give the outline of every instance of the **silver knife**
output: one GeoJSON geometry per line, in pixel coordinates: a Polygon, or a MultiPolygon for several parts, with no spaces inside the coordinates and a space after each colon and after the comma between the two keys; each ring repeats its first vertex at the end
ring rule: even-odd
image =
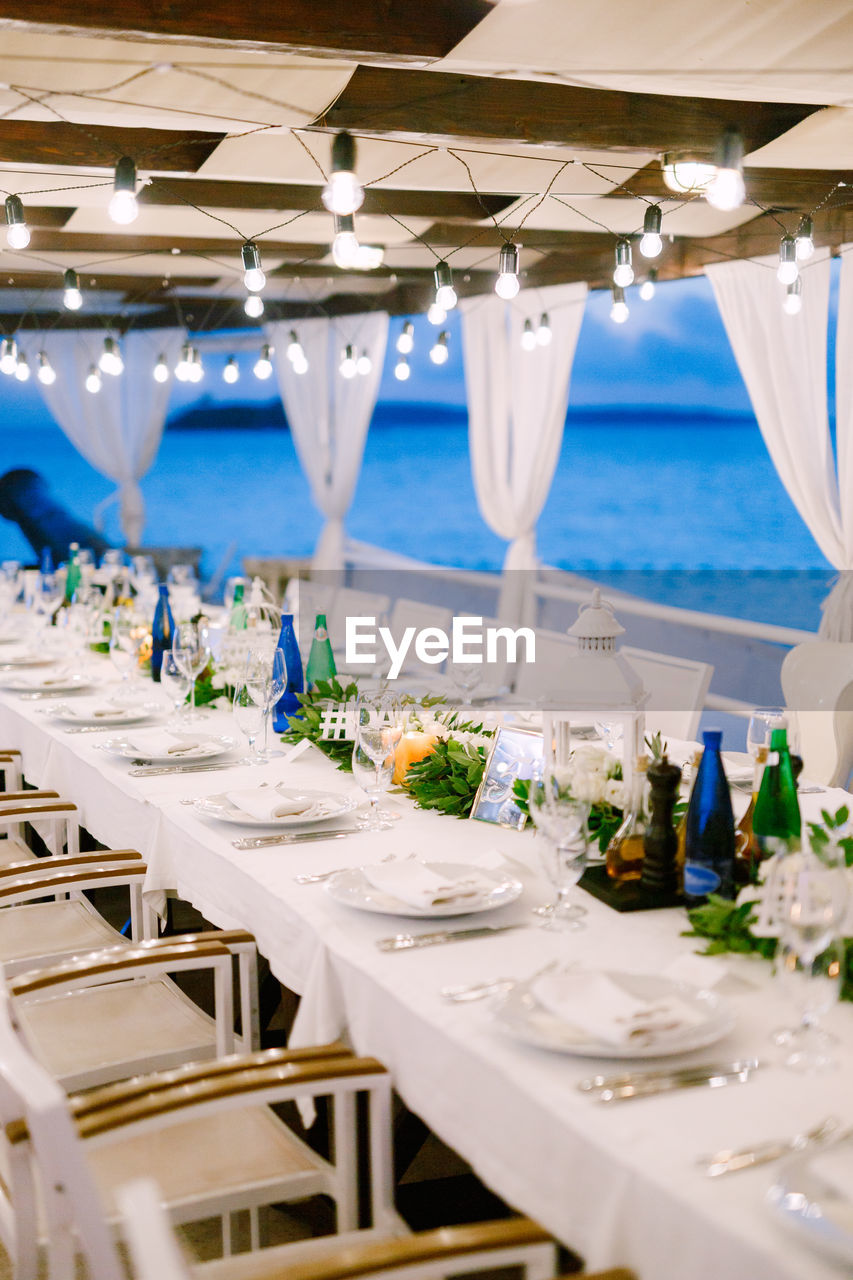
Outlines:
{"type": "Polygon", "coordinates": [[[81,726],[68,727],[61,730],[66,734],[82,734],[106,732],[115,732],[117,728],[123,727],[113,722],[101,725],[81,726]]]}
{"type": "Polygon", "coordinates": [[[663,1072],[638,1073],[627,1083],[608,1083],[596,1090],[591,1091],[598,1101],[606,1103],[656,1095],[696,1087],[724,1087],[730,1084],[746,1083],[760,1064],[757,1060],[752,1059],[719,1066],[678,1070],[667,1074],[663,1072]]]}
{"type": "Polygon", "coordinates": [[[830,1141],[834,1142],[850,1136],[851,1130],[839,1134],[839,1121],[832,1117],[828,1117],[810,1131],[798,1134],[788,1139],[771,1140],[757,1144],[752,1148],[721,1151],[712,1156],[700,1157],[697,1162],[709,1177],[717,1177],[773,1162],[813,1144],[820,1145],[830,1141]]]}
{"type": "Polygon", "coordinates": [[[151,777],[178,774],[207,772],[234,768],[234,762],[213,764],[193,764],[158,766],[147,766],[131,768],[128,776],[137,777],[151,777]]]}
{"type": "Polygon", "coordinates": [[[724,1063],[699,1063],[679,1068],[673,1067],[594,1076],[582,1080],[576,1087],[582,1092],[597,1092],[605,1088],[613,1088],[633,1084],[637,1082],[667,1081],[684,1077],[694,1077],[698,1074],[706,1077],[739,1071],[744,1068],[755,1069],[760,1064],[755,1058],[724,1063]]]}
{"type": "Polygon", "coordinates": [[[296,832],[279,835],[240,839],[232,842],[234,848],[240,850],[247,850],[264,848],[278,845],[282,845],[339,839],[355,834],[355,830],[335,830],[315,832],[296,832]]]}
{"type": "Polygon", "coordinates": [[[420,934],[400,934],[378,940],[376,944],[380,950],[388,952],[418,948],[467,939],[487,937],[527,926],[521,923],[498,926],[487,926],[458,930],[449,930],[420,934]]]}

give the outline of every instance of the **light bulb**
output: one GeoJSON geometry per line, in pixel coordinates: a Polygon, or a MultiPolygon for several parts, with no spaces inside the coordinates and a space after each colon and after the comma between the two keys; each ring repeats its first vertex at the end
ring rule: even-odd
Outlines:
{"type": "Polygon", "coordinates": [[[427,319],[429,323],[436,326],[440,326],[446,321],[447,313],[435,300],[430,306],[427,313],[427,319]]]}
{"type": "Polygon", "coordinates": [[[642,301],[651,301],[655,295],[655,282],[650,278],[644,281],[640,287],[639,294],[642,301]]]}
{"type": "Polygon", "coordinates": [[[448,339],[449,335],[446,331],[442,331],[439,335],[435,343],[429,352],[430,360],[436,365],[444,365],[449,359],[448,339]]]}
{"type": "Polygon", "coordinates": [[[248,241],[242,245],[241,256],[244,269],[243,283],[250,292],[260,292],[266,284],[266,278],[261,266],[260,251],[254,242],[248,241]]]}
{"type": "Polygon", "coordinates": [[[245,314],[251,318],[258,318],[264,313],[264,303],[262,298],[257,294],[250,294],[246,299],[244,305],[245,314]]]}
{"type": "Polygon", "coordinates": [[[799,272],[796,257],[796,246],[793,238],[785,235],[780,242],[779,261],[777,272],[777,278],[781,284],[790,285],[797,279],[799,272]]]}
{"type": "Polygon", "coordinates": [[[266,344],[262,347],[260,358],[255,363],[253,371],[256,377],[261,380],[266,380],[273,374],[273,367],[271,359],[272,350],[270,346],[266,344]]]}
{"type": "Polygon", "coordinates": [[[9,195],[5,201],[5,212],[7,225],[6,237],[9,247],[16,250],[26,248],[30,241],[30,232],[26,224],[22,200],[16,195],[9,195]]]}
{"type": "Polygon", "coordinates": [[[545,347],[551,344],[552,338],[552,332],[549,317],[547,313],[543,313],[540,317],[539,323],[536,332],[536,340],[538,345],[545,347]]]}
{"type": "Polygon", "coordinates": [[[401,355],[406,355],[412,352],[414,344],[414,328],[412,323],[408,321],[403,324],[401,331],[396,340],[396,349],[401,355]]]}
{"type": "Polygon", "coordinates": [[[252,268],[244,273],[243,281],[247,289],[254,292],[260,292],[264,287],[266,283],[266,276],[262,269],[258,268],[252,268]]]}
{"type": "Polygon", "coordinates": [[[189,381],[193,383],[198,383],[203,379],[204,373],[204,369],[198,349],[193,347],[190,353],[189,372],[189,381]]]}
{"type": "Polygon", "coordinates": [[[354,265],[359,270],[376,270],[381,266],[384,259],[384,248],[380,246],[359,244],[354,265]]]}
{"type": "Polygon", "coordinates": [[[13,375],[17,366],[18,356],[17,345],[14,339],[4,338],[0,344],[0,372],[9,376],[13,375]]]}
{"type": "Polygon", "coordinates": [[[612,290],[612,304],[610,312],[610,317],[613,322],[617,324],[625,323],[629,316],[629,309],[625,301],[623,289],[621,286],[615,286],[612,290]]]}
{"type": "Polygon", "coordinates": [[[232,384],[237,382],[239,378],[239,366],[233,356],[228,359],[223,370],[223,378],[226,383],[232,384]]]}
{"type": "Polygon", "coordinates": [[[434,277],[436,288],[435,302],[446,312],[454,308],[458,300],[457,295],[452,283],[452,270],[446,261],[442,260],[437,263],[434,273],[434,277]]]}
{"type": "Polygon", "coordinates": [[[153,374],[155,381],[162,384],[168,382],[169,378],[169,371],[165,356],[161,353],[154,367],[153,374]]]}
{"type": "Polygon", "coordinates": [[[679,159],[677,155],[668,155],[664,157],[663,174],[664,182],[669,189],[679,194],[702,191],[712,182],[716,175],[716,166],[710,163],[686,158],[679,159]]]}
{"type": "Polygon", "coordinates": [[[327,210],[334,214],[346,215],[355,213],[363,202],[364,192],[355,175],[355,141],[348,132],[342,131],[336,135],[332,146],[331,165],[331,175],[322,192],[322,201],[327,210]]]}
{"type": "Polygon", "coordinates": [[[309,364],[303,353],[303,355],[299,358],[294,359],[292,363],[295,374],[302,376],[309,370],[309,364]]]}
{"type": "Polygon", "coordinates": [[[532,322],[528,317],[524,322],[521,338],[521,345],[523,350],[529,352],[535,350],[537,346],[537,338],[536,333],[533,328],[532,322]]]}
{"type": "Polygon", "coordinates": [[[650,205],[647,209],[644,216],[643,233],[639,246],[640,252],[646,258],[655,258],[661,253],[663,245],[660,233],[662,220],[662,212],[659,205],[650,205]]]}
{"type": "Polygon", "coordinates": [[[354,345],[348,344],[344,350],[339,368],[341,375],[347,379],[351,379],[355,377],[357,373],[357,362],[354,345]]]}
{"type": "Polygon", "coordinates": [[[304,359],[304,352],[300,342],[296,330],[290,330],[288,344],[286,350],[286,356],[292,363],[300,359],[304,359]]]}
{"type": "Polygon", "coordinates": [[[495,292],[502,300],[510,300],[516,297],[520,289],[520,285],[517,276],[513,274],[503,273],[497,276],[495,287],[495,292]]]}
{"type": "Polygon", "coordinates": [[[102,380],[101,375],[96,366],[91,365],[85,380],[85,387],[88,392],[92,394],[96,394],[100,392],[102,385],[102,380]]]}
{"type": "Polygon", "coordinates": [[[813,222],[811,217],[806,216],[802,220],[796,236],[796,256],[798,261],[806,261],[812,257],[815,247],[813,237],[813,222]]]}
{"type": "Polygon", "coordinates": [[[25,354],[22,351],[18,356],[17,365],[15,371],[15,376],[18,381],[23,382],[28,381],[31,375],[31,371],[25,354]]]}
{"type": "Polygon", "coordinates": [[[124,365],[117,342],[110,337],[105,337],[104,346],[98,362],[99,370],[112,376],[119,376],[123,371],[124,365]]]}
{"type": "Polygon", "coordinates": [[[518,295],[520,287],[518,278],[519,262],[519,254],[518,247],[513,244],[504,244],[500,250],[499,271],[495,284],[495,292],[502,300],[510,300],[518,295]]]}
{"type": "Polygon", "coordinates": [[[613,284],[623,289],[631,284],[634,279],[634,273],[632,265],[632,254],[630,242],[626,238],[622,238],[617,241],[615,252],[615,267],[613,273],[613,284]]]}
{"type": "Polygon", "coordinates": [[[332,244],[332,254],[335,265],[344,270],[352,269],[356,264],[360,245],[354,230],[354,224],[351,216],[346,217],[336,216],[335,221],[336,232],[332,244]]]}
{"type": "Polygon", "coordinates": [[[708,203],[718,210],[727,212],[736,209],[743,203],[745,196],[745,188],[742,170],[743,156],[743,140],[738,130],[730,127],[725,130],[720,145],[716,176],[707,188],[705,195],[708,203]]]}
{"type": "Polygon", "coordinates": [[[188,343],[182,345],[180,357],[175,369],[175,375],[178,380],[182,382],[189,381],[189,374],[191,359],[191,349],[188,343]]]}
{"type": "Polygon", "coordinates": [[[39,366],[37,374],[38,379],[42,385],[49,386],[53,384],[56,380],[57,375],[50,362],[46,352],[40,351],[38,355],[38,362],[39,366]]]}
{"type": "Polygon", "coordinates": [[[371,372],[373,367],[371,358],[365,349],[359,357],[357,363],[357,371],[360,376],[366,376],[371,372]]]}
{"type": "Polygon", "coordinates": [[[79,285],[77,273],[69,267],[64,273],[63,280],[63,302],[66,309],[77,310],[82,307],[83,300],[79,285]]]}
{"type": "Polygon", "coordinates": [[[783,308],[786,314],[791,315],[796,315],[801,311],[802,305],[802,280],[799,277],[787,286],[785,297],[783,301],[783,308]]]}
{"type": "Polygon", "coordinates": [[[395,364],[394,373],[396,379],[400,381],[406,381],[410,376],[410,366],[405,356],[401,356],[395,364]]]}
{"type": "Polygon", "coordinates": [[[136,195],[136,168],[133,160],[125,155],[117,162],[114,179],[114,192],[109,202],[108,211],[110,218],[119,225],[131,224],[138,216],[138,205],[136,195]]]}

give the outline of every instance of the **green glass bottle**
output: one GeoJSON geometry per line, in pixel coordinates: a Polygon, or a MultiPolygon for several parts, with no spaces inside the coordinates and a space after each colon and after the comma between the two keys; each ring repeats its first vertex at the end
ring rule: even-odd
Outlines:
{"type": "Polygon", "coordinates": [[[244,602],[244,583],[238,583],[235,587],[229,622],[229,629],[233,631],[247,630],[248,616],[247,608],[244,602]]]}
{"type": "Polygon", "coordinates": [[[327,681],[335,677],[337,672],[327,628],[326,617],[325,613],[317,613],[315,621],[314,632],[306,670],[306,677],[309,691],[319,680],[327,681]]]}
{"type": "Polygon", "coordinates": [[[790,753],[787,742],[787,730],[783,728],[772,729],[770,748],[753,814],[752,826],[756,844],[762,858],[766,858],[778,852],[789,852],[799,848],[801,831],[801,818],[790,753]]]}
{"type": "Polygon", "coordinates": [[[79,561],[79,544],[73,541],[69,547],[69,557],[66,575],[63,604],[68,605],[73,603],[80,586],[82,576],[79,561]]]}

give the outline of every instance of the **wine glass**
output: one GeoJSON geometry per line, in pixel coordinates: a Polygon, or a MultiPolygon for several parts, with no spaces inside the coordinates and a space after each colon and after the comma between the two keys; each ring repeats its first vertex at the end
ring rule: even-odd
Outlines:
{"type": "Polygon", "coordinates": [[[186,700],[189,695],[190,679],[179,666],[174,654],[170,649],[163,653],[161,669],[161,686],[172,705],[176,720],[181,724],[185,723],[186,700]]]}
{"type": "Polygon", "coordinates": [[[589,840],[588,822],[590,806],[573,796],[565,778],[557,766],[546,761],[541,776],[531,780],[528,796],[529,811],[540,836],[540,857],[546,874],[556,890],[556,901],[533,910],[545,918],[546,928],[581,929],[586,910],[571,900],[571,890],[580,878],[586,865],[589,840]]]}
{"type": "Polygon", "coordinates": [[[110,622],[110,658],[121,677],[121,694],[126,693],[129,688],[131,674],[137,668],[139,646],[143,631],[132,610],[123,605],[113,611],[110,622]]]}
{"type": "Polygon", "coordinates": [[[191,705],[187,719],[187,723],[194,723],[199,719],[195,705],[195,683],[198,676],[205,668],[210,660],[211,654],[207,627],[194,622],[184,622],[175,628],[172,647],[172,652],[179,668],[190,681],[191,705]]]}
{"type": "Polygon", "coordinates": [[[396,748],[402,736],[403,722],[402,711],[398,700],[388,695],[373,698],[362,694],[357,701],[355,733],[352,761],[353,774],[368,796],[370,807],[368,814],[356,824],[360,830],[375,831],[389,828],[398,815],[382,810],[379,806],[380,797],[390,786],[394,774],[396,748]]]}
{"type": "Polygon", "coordinates": [[[266,681],[245,679],[235,689],[232,704],[232,709],[235,721],[242,734],[247,738],[250,754],[239,762],[250,765],[259,765],[267,763],[256,747],[257,739],[263,728],[264,722],[264,708],[266,696],[266,681]]]}
{"type": "Polygon", "coordinates": [[[263,686],[264,698],[263,704],[264,720],[264,743],[260,755],[266,760],[285,754],[280,749],[268,747],[269,722],[273,708],[287,688],[287,666],[284,651],[275,645],[274,639],[270,638],[270,644],[251,647],[247,654],[245,675],[246,679],[263,686]]]}
{"type": "Polygon", "coordinates": [[[770,748],[771,733],[774,728],[784,728],[789,729],[789,719],[786,709],[781,707],[754,708],[750,717],[747,735],[747,749],[752,758],[756,760],[760,747],[770,748]]]}
{"type": "Polygon", "coordinates": [[[37,632],[44,633],[63,598],[63,587],[57,574],[41,574],[37,583],[33,601],[34,611],[34,621],[37,632]]]}

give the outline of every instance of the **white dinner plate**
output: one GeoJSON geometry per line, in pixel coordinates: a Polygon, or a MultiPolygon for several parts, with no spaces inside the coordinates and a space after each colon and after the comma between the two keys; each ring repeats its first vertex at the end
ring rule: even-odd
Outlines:
{"type": "Polygon", "coordinates": [[[430,861],[424,864],[437,874],[456,879],[475,872],[478,878],[490,881],[490,887],[479,894],[464,901],[439,905],[426,909],[420,909],[404,902],[372,885],[360,867],[340,871],[325,884],[326,892],[336,901],[346,906],[374,913],[423,918],[433,918],[466,915],[491,910],[516,900],[524,888],[519,880],[498,870],[486,869],[466,864],[430,861]]]}
{"type": "Polygon", "coordinates": [[[124,708],[103,706],[88,710],[69,707],[53,707],[48,714],[52,721],[61,725],[88,727],[102,726],[107,727],[112,725],[123,726],[142,723],[163,712],[162,704],[155,705],[142,705],[131,708],[124,708]]]}
{"type": "Polygon", "coordinates": [[[40,657],[32,654],[23,654],[25,655],[6,657],[0,664],[0,673],[22,669],[37,668],[55,665],[57,660],[53,658],[40,657]]]}
{"type": "Polygon", "coordinates": [[[520,1041],[544,1049],[577,1056],[627,1059],[660,1057],[684,1053],[713,1044],[729,1033],[735,1025],[735,1017],[713,992],[653,975],[610,972],[605,975],[635,998],[652,1001],[667,997],[678,997],[701,1018],[687,1029],[657,1034],[644,1044],[619,1045],[595,1039],[585,1031],[565,1022],[543,1006],[530,989],[534,980],[518,983],[496,1002],[492,1011],[494,1020],[499,1029],[520,1041]]]}
{"type": "Polygon", "coordinates": [[[847,1134],[839,1139],[788,1160],[781,1166],[776,1180],[767,1193],[767,1202],[777,1219],[799,1236],[800,1240],[837,1261],[853,1264],[853,1200],[845,1188],[831,1179],[831,1165],[840,1160],[842,1170],[853,1168],[853,1135],[847,1134]]]}
{"type": "MultiPolygon", "coordinates": [[[[197,737],[193,738],[188,735],[195,745],[181,749],[175,749],[168,753],[154,753],[135,749],[127,738],[111,738],[101,744],[99,749],[118,758],[128,760],[141,760],[153,764],[163,764],[212,759],[223,756],[235,746],[235,739],[228,736],[211,738],[199,743],[197,737]]],[[[174,737],[179,738],[180,734],[176,733],[174,737]]]]}
{"type": "Polygon", "coordinates": [[[46,676],[31,680],[25,680],[10,674],[4,676],[0,674],[0,689],[10,692],[22,694],[29,693],[54,693],[59,694],[91,689],[92,681],[82,676],[77,675],[65,676],[46,676]]]}
{"type": "Polygon", "coordinates": [[[303,797],[311,802],[311,806],[302,813],[264,820],[257,819],[234,805],[224,793],[196,800],[194,807],[198,813],[230,824],[276,830],[328,821],[352,811],[359,803],[356,795],[344,795],[317,790],[289,788],[280,785],[274,789],[283,797],[293,800],[303,797]]]}

